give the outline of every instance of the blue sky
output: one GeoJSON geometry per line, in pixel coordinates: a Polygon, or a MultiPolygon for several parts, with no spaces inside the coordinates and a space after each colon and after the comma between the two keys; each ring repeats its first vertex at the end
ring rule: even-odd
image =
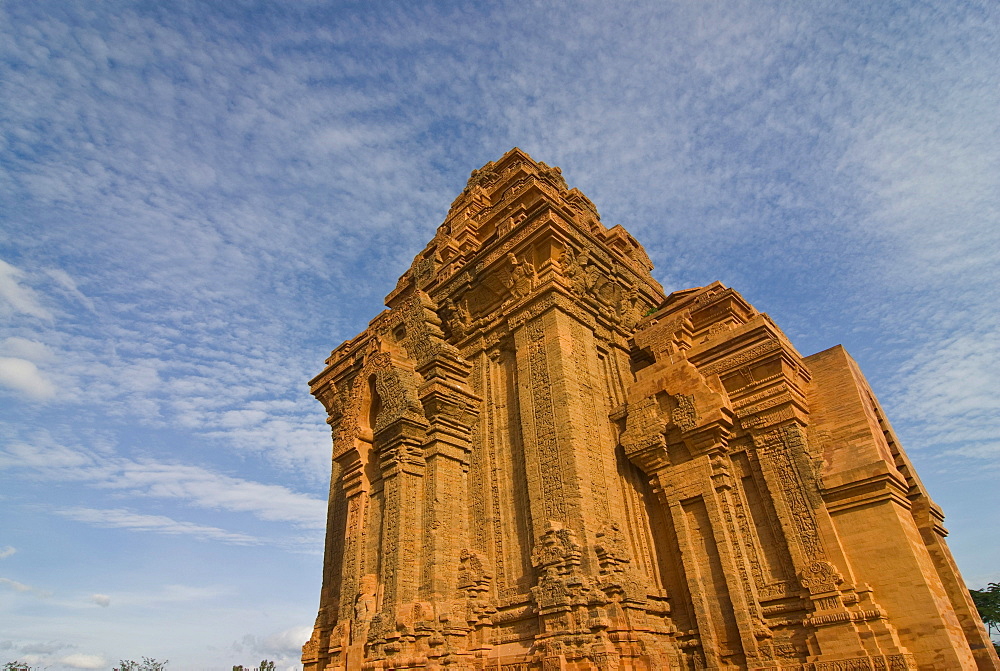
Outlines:
{"type": "Polygon", "coordinates": [[[364,328],[415,254],[431,238],[471,171],[516,145],[554,166],[596,203],[606,225],[622,224],[645,246],[667,291],[723,281],[773,317],[806,355],[842,342],[861,364],[952,531],[950,544],[970,586],[1000,580],[1000,538],[995,491],[1000,469],[1000,115],[1000,7],[993,2],[833,2],[437,3],[89,2],[9,0],[0,8],[0,660],[20,658],[53,669],[105,669],[120,658],[169,658],[173,669],[224,669],[269,657],[292,669],[318,603],[329,454],[328,428],[306,385],[333,347],[364,328]]]}

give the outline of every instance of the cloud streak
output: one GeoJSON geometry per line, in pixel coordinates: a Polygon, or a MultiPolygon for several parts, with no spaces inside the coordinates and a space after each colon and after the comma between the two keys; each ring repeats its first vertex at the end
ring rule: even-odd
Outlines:
{"type": "MultiPolygon", "coordinates": [[[[191,506],[234,513],[246,513],[266,522],[287,522],[304,529],[321,529],[325,523],[325,501],[292,491],[282,486],[259,483],[220,474],[198,466],[161,463],[153,461],[136,461],[103,455],[41,440],[36,444],[18,443],[0,452],[0,468],[19,470],[24,476],[49,481],[84,482],[94,487],[138,498],[175,500],[191,506]]],[[[131,528],[140,529],[142,525],[136,524],[131,528]]],[[[80,521],[94,521],[96,517],[80,521]]],[[[152,520],[150,530],[156,526],[152,520]]]]}
{"type": "Polygon", "coordinates": [[[24,285],[22,281],[25,277],[24,271],[0,259],[0,315],[8,317],[16,315],[25,315],[45,320],[51,319],[52,315],[40,302],[38,297],[33,290],[24,285]]]}
{"type": "Polygon", "coordinates": [[[125,509],[106,509],[74,508],[54,511],[58,514],[76,521],[103,527],[126,529],[132,531],[151,532],[172,535],[185,535],[204,540],[220,541],[226,543],[240,545],[260,545],[259,539],[243,534],[230,532],[217,528],[174,520],[165,516],[141,514],[125,509]]]}
{"type": "Polygon", "coordinates": [[[100,669],[106,667],[108,663],[105,658],[99,655],[92,655],[79,653],[76,653],[59,658],[59,663],[72,668],[81,669],[100,669]]]}
{"type": "Polygon", "coordinates": [[[0,357],[0,385],[21,393],[34,400],[45,400],[53,398],[56,393],[56,388],[42,373],[33,362],[23,359],[12,357],[0,357]]]}
{"type": "Polygon", "coordinates": [[[37,588],[9,578],[0,577],[0,585],[1,585],[17,593],[28,594],[41,598],[48,598],[53,595],[50,591],[37,588]]]}

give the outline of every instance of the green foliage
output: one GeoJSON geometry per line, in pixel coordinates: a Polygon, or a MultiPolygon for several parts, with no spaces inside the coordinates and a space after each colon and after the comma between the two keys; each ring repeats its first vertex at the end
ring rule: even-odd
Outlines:
{"type": "Polygon", "coordinates": [[[276,667],[274,662],[265,659],[260,662],[259,666],[252,669],[247,668],[242,665],[235,665],[232,667],[232,671],[275,671],[276,667]]]}
{"type": "Polygon", "coordinates": [[[141,662],[136,662],[132,660],[120,660],[118,667],[115,667],[113,671],[164,671],[169,660],[165,660],[161,662],[153,658],[143,657],[141,662]]]}
{"type": "Polygon", "coordinates": [[[989,583],[986,589],[980,590],[970,590],[973,601],[984,623],[987,627],[990,634],[995,631],[1000,634],[1000,583],[989,583]]]}
{"type": "Polygon", "coordinates": [[[33,667],[25,663],[20,662],[16,660],[11,662],[6,662],[3,667],[3,671],[33,671],[33,667]]]}

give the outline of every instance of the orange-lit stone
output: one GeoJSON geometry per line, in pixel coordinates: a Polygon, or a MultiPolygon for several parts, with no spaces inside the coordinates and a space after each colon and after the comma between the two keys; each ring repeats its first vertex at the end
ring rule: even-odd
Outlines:
{"type": "Polygon", "coordinates": [[[721,283],[664,296],[643,248],[621,227],[605,228],[591,202],[552,168],[515,149],[474,173],[432,241],[415,259],[366,331],[335,349],[311,389],[327,410],[335,439],[320,615],[302,657],[307,671],[334,669],[704,669],[725,667],[814,671],[1000,668],[944,539],[943,517],[924,489],[857,366],[840,346],[803,359],[771,320],[721,283]]]}

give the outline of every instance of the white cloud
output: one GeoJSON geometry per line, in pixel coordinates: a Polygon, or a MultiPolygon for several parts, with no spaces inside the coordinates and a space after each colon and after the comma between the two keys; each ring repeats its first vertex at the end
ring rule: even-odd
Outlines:
{"type": "Polygon", "coordinates": [[[86,481],[96,487],[125,492],[134,497],[170,499],[207,509],[250,514],[262,520],[272,522],[289,522],[301,528],[319,529],[325,526],[326,501],[290,490],[286,487],[226,476],[198,466],[160,463],[150,460],[138,461],[109,456],[80,449],[74,449],[55,443],[49,438],[40,436],[35,443],[17,442],[0,452],[0,467],[25,469],[36,477],[59,481],[86,481]]]}
{"type": "Polygon", "coordinates": [[[29,586],[19,582],[6,578],[0,578],[0,583],[7,586],[15,591],[22,592],[29,592],[33,590],[33,588],[29,586]]]}
{"type": "Polygon", "coordinates": [[[51,314],[46,308],[42,306],[33,290],[21,284],[21,279],[26,275],[23,271],[0,259],[0,315],[9,317],[18,314],[24,314],[35,317],[48,320],[52,318],[51,314]]]}
{"type": "Polygon", "coordinates": [[[185,535],[206,540],[211,540],[240,545],[256,545],[260,543],[258,539],[244,534],[229,532],[219,528],[174,520],[165,516],[142,514],[123,509],[109,509],[73,508],[55,511],[59,514],[74,520],[103,527],[152,532],[173,535],[185,535]]]}
{"type": "Polygon", "coordinates": [[[123,464],[120,476],[106,482],[105,487],[126,488],[132,492],[158,498],[178,498],[202,507],[233,512],[248,512],[265,521],[292,522],[304,527],[322,528],[325,524],[325,502],[293,492],[284,487],[248,481],[217,474],[195,466],[132,462],[123,464]]]}
{"type": "Polygon", "coordinates": [[[241,428],[255,426],[267,419],[267,414],[260,410],[233,410],[222,412],[219,421],[220,426],[227,428],[241,428]]]}
{"type": "Polygon", "coordinates": [[[9,336],[0,341],[0,383],[29,399],[51,399],[58,395],[60,404],[88,405],[158,427],[175,425],[201,432],[218,447],[263,455],[279,467],[296,471],[315,483],[321,481],[329,439],[314,401],[305,396],[302,381],[310,376],[302,362],[291,358],[286,345],[263,339],[247,330],[250,323],[236,324],[236,320],[185,327],[191,314],[171,315],[169,321],[149,319],[144,313],[103,319],[97,332],[83,334],[72,316],[63,331],[9,336]],[[58,366],[52,366],[54,348],[60,352],[58,366]],[[277,354],[262,348],[262,344],[278,350],[277,354]]]}
{"type": "Polygon", "coordinates": [[[60,657],[56,655],[63,651],[77,647],[64,641],[30,642],[11,642],[0,643],[0,649],[5,648],[11,651],[10,656],[16,657],[17,660],[34,668],[55,668],[96,669],[107,668],[109,663],[104,656],[79,653],[64,654],[60,657]]]}
{"type": "Polygon", "coordinates": [[[74,279],[63,269],[49,268],[44,271],[48,276],[52,278],[61,289],[68,295],[73,298],[93,313],[95,310],[94,302],[80,291],[74,279]]]}
{"type": "Polygon", "coordinates": [[[25,654],[34,655],[48,655],[72,647],[65,642],[51,641],[46,642],[33,642],[20,645],[19,650],[25,654]]]}
{"type": "Polygon", "coordinates": [[[285,630],[265,637],[262,644],[266,651],[269,650],[291,654],[299,654],[304,643],[311,637],[313,627],[304,625],[285,630]]]}
{"type": "Polygon", "coordinates": [[[106,477],[107,469],[99,464],[99,457],[82,450],[75,450],[52,442],[46,434],[41,434],[34,443],[15,442],[0,452],[0,468],[24,468],[36,471],[44,477],[56,479],[90,479],[106,477]]]}
{"type": "Polygon", "coordinates": [[[105,608],[111,605],[111,597],[107,595],[103,594],[99,594],[95,593],[90,596],[90,601],[97,605],[105,608]]]}
{"type": "Polygon", "coordinates": [[[233,643],[232,648],[236,652],[265,658],[275,662],[277,668],[299,668],[302,646],[310,637],[312,633],[312,626],[301,625],[278,632],[263,636],[248,634],[241,639],[233,643]]]}
{"type": "Polygon", "coordinates": [[[72,668],[85,669],[98,669],[106,667],[108,663],[105,658],[99,655],[91,655],[79,653],[75,653],[58,659],[59,663],[72,668]]]}
{"type": "Polygon", "coordinates": [[[136,606],[147,607],[152,604],[185,604],[200,601],[209,601],[222,597],[232,597],[227,588],[218,585],[198,586],[179,584],[166,584],[155,589],[115,594],[115,604],[125,609],[136,606]]]}
{"type": "Polygon", "coordinates": [[[44,375],[35,364],[28,360],[11,357],[0,357],[0,385],[5,386],[15,391],[20,392],[33,399],[40,400],[52,399],[56,393],[56,387],[44,375]]]}
{"type": "Polygon", "coordinates": [[[53,359],[54,355],[50,348],[43,343],[38,341],[16,336],[12,336],[0,341],[0,353],[19,358],[25,359],[36,362],[48,361],[53,359]]]}
{"type": "Polygon", "coordinates": [[[4,559],[8,558],[13,555],[17,552],[16,548],[10,546],[6,546],[0,550],[0,559],[4,559]]]}
{"type": "Polygon", "coordinates": [[[0,585],[3,585],[16,592],[30,594],[43,598],[47,598],[51,596],[51,592],[28,585],[12,579],[0,577],[0,585]]]}
{"type": "Polygon", "coordinates": [[[196,586],[171,584],[173,585],[167,585],[160,591],[145,595],[149,600],[163,602],[188,602],[214,598],[223,594],[226,591],[216,586],[196,586]]]}
{"type": "MultiPolygon", "coordinates": [[[[958,334],[953,333],[912,354],[901,369],[899,379],[891,390],[892,417],[919,430],[910,430],[916,438],[912,447],[916,449],[934,448],[936,454],[952,458],[959,456],[992,462],[1000,468],[1000,411],[1000,402],[995,390],[1000,387],[1000,321],[994,317],[983,320],[965,322],[958,334]]],[[[948,332],[940,327],[937,333],[948,332]]]]}

